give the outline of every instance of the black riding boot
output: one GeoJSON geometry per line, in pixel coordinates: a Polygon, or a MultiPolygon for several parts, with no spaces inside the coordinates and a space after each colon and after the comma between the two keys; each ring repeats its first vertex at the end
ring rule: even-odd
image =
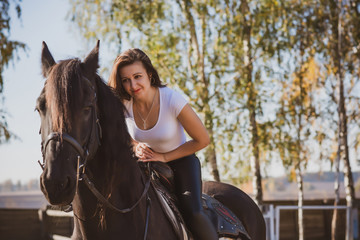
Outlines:
{"type": "Polygon", "coordinates": [[[218,240],[217,232],[211,221],[203,211],[201,197],[202,191],[201,168],[199,159],[194,154],[189,156],[169,162],[168,163],[174,173],[175,188],[176,194],[179,200],[180,210],[188,227],[196,240],[218,240]]]}

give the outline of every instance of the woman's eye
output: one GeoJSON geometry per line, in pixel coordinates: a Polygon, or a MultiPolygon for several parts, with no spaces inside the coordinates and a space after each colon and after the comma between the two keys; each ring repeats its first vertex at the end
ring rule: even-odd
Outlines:
{"type": "Polygon", "coordinates": [[[136,74],[135,79],[137,79],[141,78],[141,75],[137,75],[136,74]]]}
{"type": "Polygon", "coordinates": [[[126,78],[122,79],[122,82],[127,82],[128,80],[129,79],[124,79],[126,78]]]}

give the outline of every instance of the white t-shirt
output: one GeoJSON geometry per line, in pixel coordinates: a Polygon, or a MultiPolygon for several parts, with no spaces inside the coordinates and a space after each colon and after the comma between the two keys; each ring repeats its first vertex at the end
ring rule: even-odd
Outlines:
{"type": "Polygon", "coordinates": [[[128,130],[132,138],[138,142],[141,142],[146,144],[156,152],[163,153],[171,151],[175,149],[186,142],[186,136],[183,127],[177,118],[177,117],[187,102],[179,93],[167,87],[159,87],[160,103],[160,108],[157,122],[151,129],[145,130],[138,128],[134,120],[133,107],[133,100],[123,102],[127,110],[125,114],[128,130]]]}

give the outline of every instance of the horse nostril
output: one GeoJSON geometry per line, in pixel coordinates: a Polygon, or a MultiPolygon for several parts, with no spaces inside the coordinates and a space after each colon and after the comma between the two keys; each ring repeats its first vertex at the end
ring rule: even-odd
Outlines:
{"type": "Polygon", "coordinates": [[[49,187],[53,186],[54,190],[57,191],[63,191],[68,189],[70,185],[70,178],[68,177],[66,178],[61,180],[49,181],[48,184],[49,187]]]}
{"type": "Polygon", "coordinates": [[[63,190],[68,188],[70,184],[70,178],[68,177],[60,184],[60,188],[63,190]]]}

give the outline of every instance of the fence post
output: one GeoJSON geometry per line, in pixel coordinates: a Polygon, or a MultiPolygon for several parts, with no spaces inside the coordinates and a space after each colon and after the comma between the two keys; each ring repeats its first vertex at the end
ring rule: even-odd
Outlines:
{"type": "Polygon", "coordinates": [[[279,234],[280,236],[280,210],[279,206],[276,206],[275,209],[275,214],[276,212],[275,216],[276,220],[275,218],[276,222],[276,232],[275,234],[276,240],[279,240],[280,239],[279,234]]]}
{"type": "Polygon", "coordinates": [[[345,236],[345,240],[353,240],[352,229],[352,219],[351,214],[352,216],[351,208],[348,206],[347,205],[346,212],[346,223],[345,236]]]}
{"type": "Polygon", "coordinates": [[[275,240],[274,227],[274,208],[273,204],[271,204],[269,209],[270,217],[270,238],[271,240],[275,240]]]}
{"type": "Polygon", "coordinates": [[[39,209],[38,211],[38,215],[40,223],[40,229],[41,239],[46,240],[47,238],[47,219],[46,208],[44,209],[39,209]]]}
{"type": "Polygon", "coordinates": [[[357,208],[353,208],[352,211],[352,219],[353,239],[355,240],[359,240],[359,231],[358,226],[359,228],[358,215],[358,210],[357,208]]]}

